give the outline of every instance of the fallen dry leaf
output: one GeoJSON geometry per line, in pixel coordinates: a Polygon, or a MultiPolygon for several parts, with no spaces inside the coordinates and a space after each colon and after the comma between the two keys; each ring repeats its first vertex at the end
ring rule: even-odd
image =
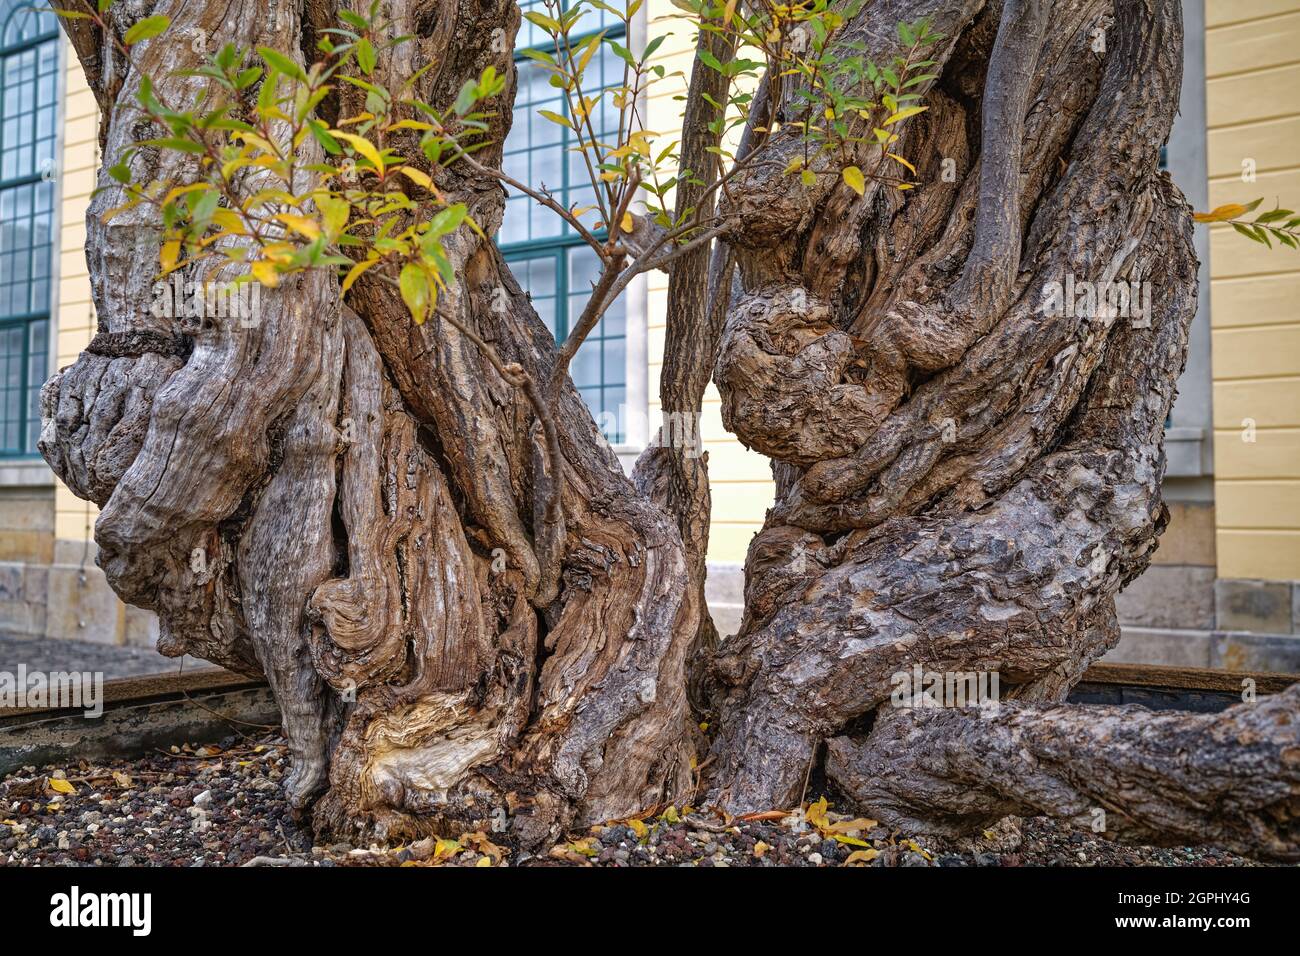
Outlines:
{"type": "Polygon", "coordinates": [[[880,855],[880,851],[873,849],[858,850],[851,853],[842,865],[845,866],[853,866],[867,863],[875,859],[880,855]]]}

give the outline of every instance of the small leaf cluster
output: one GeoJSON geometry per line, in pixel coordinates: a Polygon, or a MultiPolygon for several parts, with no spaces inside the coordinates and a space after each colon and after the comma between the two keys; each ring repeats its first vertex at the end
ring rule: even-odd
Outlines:
{"type": "MultiPolygon", "coordinates": [[[[392,36],[375,0],[366,16],[343,9],[338,26],[324,30],[317,46],[321,57],[309,67],[266,45],[250,51],[227,43],[198,68],[182,73],[209,81],[190,105],[165,104],[147,73],[141,75],[135,106],[158,133],[127,148],[107,171],[127,200],[103,215],[106,222],[142,203],[155,207],[161,218],[160,277],[180,268],[204,266],[213,272],[234,262],[243,266],[238,279],[275,287],[284,276],[315,268],[338,268],[344,292],[368,270],[396,286],[417,324],[424,321],[455,273],[443,242],[464,223],[477,230],[465,204],[449,202],[436,184],[439,169],[486,145],[489,115],[480,104],[503,91],[506,81],[490,66],[462,87],[452,105],[439,109],[414,94],[423,69],[393,87],[381,82],[377,68],[388,52],[413,38],[392,36]],[[170,151],[192,157],[171,179],[136,180],[134,157],[150,150],[170,151]],[[345,87],[360,91],[365,108],[329,123],[320,116],[322,103],[345,87]],[[319,145],[320,161],[305,162],[303,146],[309,138],[319,145]]],[[[166,16],[152,16],[131,26],[120,41],[127,57],[135,44],[163,35],[170,25],[166,16]]],[[[85,14],[107,29],[100,9],[85,14]]]]}
{"type": "Polygon", "coordinates": [[[1271,248],[1273,238],[1282,245],[1295,249],[1300,248],[1300,218],[1293,210],[1278,208],[1262,213],[1250,221],[1243,219],[1247,214],[1255,211],[1262,203],[1262,197],[1247,204],[1224,204],[1207,213],[1196,213],[1193,218],[1200,223],[1227,223],[1237,232],[1247,238],[1271,248]]]}

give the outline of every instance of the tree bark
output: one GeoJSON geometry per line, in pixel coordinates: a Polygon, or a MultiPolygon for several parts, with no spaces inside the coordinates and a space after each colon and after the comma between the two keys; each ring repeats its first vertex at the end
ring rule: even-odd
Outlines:
{"type": "Polygon", "coordinates": [[[1295,718],[1300,687],[1294,686],[1276,696],[1237,705],[1221,715],[1154,713],[1140,706],[1060,706],[1008,701],[994,713],[956,709],[884,711],[864,742],[839,736],[828,743],[827,772],[832,781],[880,820],[907,833],[959,837],[989,826],[1005,815],[1049,815],[1120,842],[1163,845],[1213,844],[1231,852],[1293,862],[1300,858],[1300,727],[1295,718]]]}
{"type": "MultiPolygon", "coordinates": [[[[1195,305],[1195,264],[1186,204],[1155,163],[1176,112],[1182,28],[1176,0],[1115,5],[1079,0],[1051,4],[1052,30],[1043,31],[1044,4],[1018,0],[1002,7],[926,0],[889,0],[869,6],[848,31],[881,63],[902,51],[893,23],[927,14],[948,38],[937,53],[927,112],[910,121],[894,151],[915,161],[922,188],[906,194],[872,182],[862,197],[831,175],[807,190],[778,172],[801,145],[788,133],[767,166],[742,180],[729,197],[742,224],[734,241],[745,293],[729,313],[715,373],[729,429],[777,462],[777,501],[748,552],[745,623],[713,661],[720,694],[711,797],[734,811],[795,804],[821,742],[866,718],[890,697],[891,676],[918,663],[938,672],[995,671],[1015,698],[1057,700],[1118,637],[1113,595],[1144,568],[1167,519],[1158,491],[1164,467],[1162,434],[1195,305]],[[1139,319],[1048,310],[1043,291],[1069,275],[1088,281],[1135,280],[1151,284],[1151,310],[1139,319]],[[1105,57],[1092,52],[1098,28],[1107,28],[1105,57]]],[[[879,152],[863,149],[856,165],[872,169],[879,152]]]]}
{"type": "MultiPolygon", "coordinates": [[[[260,321],[254,330],[221,319],[157,319],[149,313],[160,226],[146,206],[102,224],[99,215],[117,201],[108,189],[91,204],[88,249],[100,332],[79,361],[47,383],[42,451],[73,491],[100,503],[98,561],[123,599],[159,612],[164,653],[190,653],[271,680],[295,761],[287,792],[296,807],[314,806],[321,831],[396,838],[511,814],[520,842],[538,844],[577,823],[631,813],[687,791],[691,756],[685,682],[687,568],[676,524],[634,490],[571,384],[553,409],[565,472],[562,591],[541,605],[540,510],[548,484],[537,421],[526,401],[444,317],[449,311],[541,382],[555,361],[555,345],[491,244],[463,229],[448,247],[460,282],[420,327],[386,285],[362,280],[342,305],[334,277],[311,272],[262,291],[260,321]]],[[[201,59],[189,36],[300,53],[337,18],[330,2],[210,5],[163,0],[114,5],[112,25],[121,32],[146,14],[170,15],[170,32],[136,47],[162,99],[192,103],[199,81],[173,75],[201,59]]],[[[389,3],[395,31],[417,37],[381,67],[400,79],[434,61],[416,93],[429,102],[450,102],[463,82],[490,64],[512,77],[511,40],[520,18],[513,2],[389,3]]],[[[128,107],[140,80],[87,21],[74,21],[69,31],[102,105],[107,159],[150,134],[128,107]]],[[[504,196],[497,183],[452,170],[437,184],[492,234],[500,224],[504,196]]],[[[184,156],[146,151],[136,155],[137,180],[192,177],[184,156]]],[[[511,117],[499,110],[483,160],[496,163],[511,117]]]]}
{"type": "MultiPolygon", "coordinates": [[[[824,741],[832,739],[832,769],[843,787],[902,823],[977,827],[994,812],[1067,814],[1084,798],[1111,802],[1143,840],[1164,825],[1177,839],[1206,839],[1283,858],[1294,852],[1294,694],[1254,711],[1170,720],[1125,711],[1106,718],[1150,769],[1138,807],[1121,785],[1087,790],[1065,772],[1046,771],[1037,796],[1016,801],[1007,780],[1024,769],[1008,756],[978,776],[954,755],[985,731],[989,753],[1007,754],[1035,707],[1060,701],[1117,636],[1113,595],[1145,567],[1164,525],[1162,433],[1196,304],[1189,210],[1156,163],[1178,100],[1181,29],[1177,0],[875,0],[843,32],[884,63],[901,49],[896,23],[929,15],[946,37],[918,88],[929,110],[902,123],[894,151],[914,161],[921,188],[904,193],[872,178],[861,196],[840,179],[838,162],[877,169],[881,157],[863,141],[852,156],[821,156],[811,189],[781,172],[801,148],[789,90],[771,108],[771,151],[725,190],[728,248],[698,254],[673,276],[664,409],[697,412],[710,369],[723,399],[724,422],[746,444],[773,458],[778,497],[751,545],[742,631],[695,668],[696,687],[711,687],[712,753],[698,782],[687,691],[689,653],[700,637],[708,517],[707,471],[702,460],[651,449],[633,484],[566,381],[550,414],[563,470],[562,523],[549,520],[550,474],[541,423],[523,395],[459,327],[490,343],[537,382],[550,382],[558,350],[492,243],[465,229],[447,238],[457,282],[417,326],[390,286],[364,275],[343,302],[336,278],[320,271],[262,291],[259,322],[151,314],[160,222],[143,204],[104,224],[99,217],[120,198],[100,192],[88,213],[88,261],[99,328],[88,350],[45,385],[41,452],[75,493],[101,505],[95,532],[104,573],[124,600],[158,611],[162,648],[267,677],[279,701],[295,765],[286,784],[321,831],[350,839],[458,831],[506,813],[518,843],[536,847],[567,828],[707,794],[734,812],[793,806],[824,741]],[[917,664],[939,671],[996,671],[1016,703],[994,723],[884,711],[894,675],[917,664]],[[1150,309],[1135,318],[1047,308],[1044,290],[1067,279],[1133,281],[1152,289],[1150,309]],[[1227,774],[1213,791],[1224,818],[1197,807],[1198,784],[1171,755],[1188,740],[1227,774]],[[1253,730],[1265,741],[1232,758],[1225,745],[1253,730]],[[973,781],[965,803],[942,780],[973,781]],[[897,786],[877,778],[897,761],[897,786]],[[1246,783],[1248,764],[1270,781],[1246,783]]],[[[197,64],[205,43],[272,46],[300,58],[335,20],[336,0],[231,1],[220,9],[179,0],[118,0],[111,27],[120,33],[150,13],[171,16],[166,35],[140,44],[136,69],[87,20],[67,26],[101,108],[105,163],[154,132],[129,107],[144,73],[164,100],[192,102],[203,80],[176,74],[197,64]]],[[[386,81],[429,64],[416,93],[431,104],[451,99],[489,63],[513,79],[512,38],[520,21],[512,0],[390,0],[395,32],[416,38],[379,67],[386,81]]],[[[462,202],[491,235],[500,226],[504,194],[464,165],[434,172],[447,199],[462,202]]],[[[1043,709],[1082,768],[1107,765],[1084,711],[1043,709]]],[[[132,160],[136,180],[189,181],[196,174],[186,155],[143,149],[132,160]]],[[[492,120],[485,166],[497,162],[511,117],[509,89],[492,120]]],[[[360,109],[350,91],[322,104],[327,119],[360,109]]]]}

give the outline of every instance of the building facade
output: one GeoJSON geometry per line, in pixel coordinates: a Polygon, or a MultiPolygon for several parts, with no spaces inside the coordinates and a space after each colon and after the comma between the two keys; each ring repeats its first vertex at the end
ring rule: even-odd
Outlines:
{"type": "MultiPolygon", "coordinates": [[[[1167,428],[1169,527],[1151,568],[1119,598],[1126,633],[1113,659],[1239,669],[1300,671],[1300,255],[1290,249],[1265,250],[1220,227],[1196,229],[1203,291],[1179,395],[1167,428]]],[[[70,49],[47,15],[35,14],[24,0],[0,0],[0,367],[0,633],[128,645],[151,644],[157,629],[149,614],[119,604],[94,564],[93,506],[70,495],[36,454],[39,382],[74,359],[93,334],[94,318],[84,252],[85,214],[98,165],[95,102],[70,49]]],[[[1181,115],[1167,149],[1168,169],[1197,208],[1253,199],[1300,202],[1300,58],[1300,0],[1186,0],[1186,56],[1181,115]]],[[[657,396],[665,329],[667,276],[655,271],[631,284],[572,365],[575,383],[628,468],[662,420],[657,396]]],[[[739,621],[743,555],[774,496],[769,463],[723,430],[718,395],[710,388],[699,428],[714,488],[708,597],[721,631],[729,633],[739,621]]],[[[589,251],[550,213],[514,196],[498,240],[551,332],[562,338],[584,303],[593,265],[589,251]]],[[[568,203],[581,202],[587,177],[558,127],[537,117],[538,108],[564,110],[527,59],[520,56],[515,125],[506,146],[504,168],[523,181],[544,182],[568,203]]],[[[632,32],[673,33],[655,54],[670,74],[689,75],[694,45],[667,0],[650,0],[632,32]]],[[[662,133],[680,127],[682,79],[655,87],[646,104],[647,126],[662,133]]],[[[519,49],[541,42],[525,22],[519,49]]],[[[587,73],[596,75],[614,67],[594,61],[587,73]]]]}

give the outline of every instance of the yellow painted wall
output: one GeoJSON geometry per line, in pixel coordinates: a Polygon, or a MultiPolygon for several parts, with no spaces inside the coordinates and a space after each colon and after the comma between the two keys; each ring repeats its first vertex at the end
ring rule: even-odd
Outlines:
{"type": "MultiPolygon", "coordinates": [[[[61,170],[61,226],[59,248],[59,287],[56,322],[57,334],[56,368],[71,365],[93,336],[94,322],[90,286],[84,248],[86,238],[85,215],[93,189],[98,150],[97,134],[98,106],[86,83],[82,69],[65,38],[65,63],[64,140],[61,170]]],[[[94,504],[77,499],[61,482],[56,485],[56,509],[55,534],[58,539],[84,540],[97,513],[94,504]]]]}
{"type": "MultiPolygon", "coordinates": [[[[712,384],[706,393],[701,428],[705,449],[708,453],[713,506],[709,561],[742,564],[750,539],[760,528],[767,508],[773,502],[774,492],[768,458],[748,450],[722,427],[719,395],[712,384]]],[[[679,70],[682,76],[668,79],[653,87],[647,103],[647,125],[664,136],[659,140],[664,146],[680,133],[682,102],[674,97],[684,95],[692,65],[695,40],[688,25],[674,17],[675,9],[668,0],[650,0],[648,33],[651,38],[666,33],[673,34],[658,50],[655,59],[671,74],[679,70]]],[[[666,327],[666,301],[668,278],[663,272],[653,272],[647,281],[649,383],[649,417],[652,434],[661,419],[662,410],[658,396],[666,327]]]]}
{"type": "MultiPolygon", "coordinates": [[[[1220,578],[1300,579],[1300,253],[1287,249],[1267,250],[1224,227],[1214,227],[1210,240],[1212,347],[1214,390],[1216,534],[1220,578]]],[[[1300,0],[1207,0],[1206,54],[1208,167],[1211,206],[1264,197],[1264,207],[1300,208],[1300,0]],[[1243,161],[1255,160],[1255,182],[1243,181],[1243,161]]]]}

